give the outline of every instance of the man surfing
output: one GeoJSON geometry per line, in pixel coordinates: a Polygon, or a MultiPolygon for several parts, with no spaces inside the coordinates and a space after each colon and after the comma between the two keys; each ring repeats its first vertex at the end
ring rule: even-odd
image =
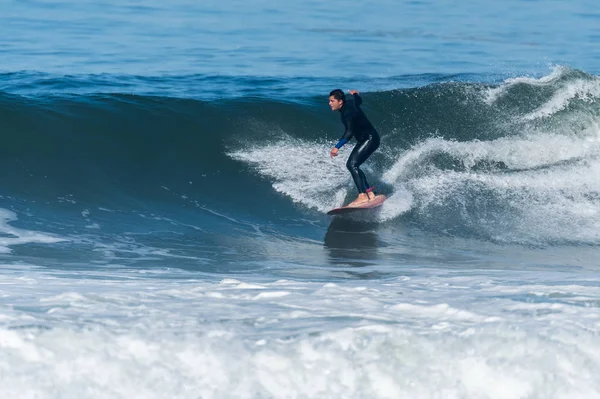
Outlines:
{"type": "Polygon", "coordinates": [[[348,159],[346,165],[351,174],[359,193],[357,199],[348,204],[347,207],[353,207],[362,205],[375,198],[374,187],[369,185],[363,172],[360,167],[373,152],[379,147],[380,141],[379,135],[370,122],[360,107],[362,100],[358,91],[354,90],[349,90],[350,95],[347,99],[342,89],[334,89],[329,96],[329,105],[333,111],[340,111],[342,122],[345,128],[345,132],[339,141],[330,152],[331,157],[337,156],[339,149],[353,137],[355,138],[357,142],[348,159]]]}

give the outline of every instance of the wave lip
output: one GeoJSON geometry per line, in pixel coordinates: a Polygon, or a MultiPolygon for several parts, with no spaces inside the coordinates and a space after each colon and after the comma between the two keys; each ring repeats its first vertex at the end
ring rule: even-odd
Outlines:
{"type": "Polygon", "coordinates": [[[575,103],[592,105],[600,96],[600,77],[591,75],[563,66],[555,66],[551,73],[540,78],[524,77],[507,79],[502,85],[488,89],[483,100],[492,107],[505,97],[513,98],[524,101],[518,97],[532,96],[533,104],[537,103],[536,109],[522,115],[523,121],[533,121],[537,119],[548,118],[565,110],[575,103]]]}

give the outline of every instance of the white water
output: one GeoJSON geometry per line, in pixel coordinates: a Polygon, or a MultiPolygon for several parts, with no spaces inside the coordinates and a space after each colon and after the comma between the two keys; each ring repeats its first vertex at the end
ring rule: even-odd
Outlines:
{"type": "Polygon", "coordinates": [[[11,246],[32,243],[55,243],[65,241],[65,239],[49,234],[15,227],[10,223],[17,220],[17,216],[14,212],[0,208],[0,253],[10,253],[11,249],[11,246]]]}
{"type": "Polygon", "coordinates": [[[326,143],[320,144],[306,143],[288,138],[284,138],[276,143],[244,149],[231,153],[230,156],[234,159],[246,162],[254,166],[261,175],[274,180],[273,185],[274,189],[287,195],[296,203],[325,212],[342,204],[352,181],[344,163],[350,151],[347,147],[342,149],[336,158],[330,158],[329,153],[332,145],[326,143]]]}
{"type": "MultiPolygon", "coordinates": [[[[106,231],[112,220],[105,219],[75,246],[93,242],[92,235],[102,231],[104,240],[88,250],[103,251],[103,265],[85,264],[90,255],[80,250],[77,267],[65,262],[42,268],[47,259],[5,255],[0,282],[0,398],[435,398],[600,398],[600,337],[600,284],[597,277],[598,207],[594,194],[600,187],[598,161],[599,148],[592,124],[581,134],[531,129],[516,137],[485,141],[454,142],[434,137],[402,152],[384,173],[371,164],[364,171],[381,175],[395,190],[381,210],[381,218],[395,218],[399,209],[412,209],[423,222],[440,225],[449,220],[498,241],[547,245],[548,241],[568,239],[584,245],[530,249],[526,246],[494,245],[478,240],[462,240],[451,234],[447,239],[399,224],[385,223],[371,231],[356,233],[374,241],[371,247],[339,249],[320,240],[266,237],[248,238],[250,248],[260,247],[265,260],[247,259],[241,249],[234,267],[242,272],[223,275],[201,272],[201,265],[218,262],[214,259],[191,258],[200,265],[193,273],[176,269],[181,251],[171,251],[174,241],[142,245],[106,231]],[[431,159],[441,154],[458,161],[457,170],[432,167],[431,159]],[[139,263],[118,264],[120,251],[139,256],[139,263]],[[508,170],[477,168],[481,162],[503,162],[508,170]],[[496,198],[513,212],[484,207],[496,198]],[[164,267],[145,267],[150,256],[164,267]]],[[[303,206],[325,211],[352,194],[353,186],[344,164],[346,153],[335,159],[328,158],[329,144],[286,141],[238,151],[231,156],[253,164],[257,172],[273,181],[273,187],[303,206]]],[[[55,247],[56,236],[15,227],[16,214],[5,212],[2,227],[6,248],[14,250],[24,244],[55,247]]],[[[150,220],[174,223],[168,216],[151,214],[130,220],[137,226],[150,220]]],[[[94,222],[95,209],[78,210],[86,226],[94,222]]],[[[190,230],[208,228],[191,224],[190,230]]],[[[325,233],[316,222],[314,230],[325,233]]],[[[203,242],[183,243],[195,247],[203,242]]]]}
{"type": "Polygon", "coordinates": [[[207,280],[172,271],[143,272],[128,270],[72,273],[68,276],[31,266],[5,266],[0,291],[0,398],[231,398],[282,397],[367,398],[597,398],[600,384],[595,376],[600,372],[600,339],[595,332],[600,328],[600,287],[592,275],[584,272],[535,272],[480,270],[405,269],[402,275],[387,280],[319,282],[265,278],[207,280]]]}
{"type": "MultiPolygon", "coordinates": [[[[585,132],[576,134],[570,131],[547,131],[543,128],[530,130],[520,135],[488,141],[477,140],[457,142],[439,138],[427,139],[411,148],[399,152],[394,163],[383,171],[376,170],[367,162],[363,168],[368,176],[380,176],[383,181],[394,188],[377,216],[379,221],[390,221],[411,209],[416,210],[425,224],[435,224],[448,218],[445,212],[452,212],[457,219],[453,221],[458,228],[473,229],[481,238],[526,244],[546,244],[551,242],[597,244],[600,239],[600,131],[591,123],[585,132]],[[432,163],[435,158],[443,155],[452,158],[461,168],[440,169],[432,163]],[[493,167],[477,168],[482,163],[493,167]]],[[[324,212],[341,204],[356,192],[345,165],[346,153],[341,153],[335,160],[328,157],[329,145],[300,142],[290,144],[290,138],[273,144],[241,150],[231,154],[232,158],[250,163],[263,176],[273,182],[273,188],[289,196],[292,201],[324,212]]]]}
{"type": "Polygon", "coordinates": [[[551,134],[537,134],[522,138],[504,138],[487,142],[454,142],[441,139],[430,139],[407,152],[383,175],[383,179],[393,185],[402,182],[417,200],[415,206],[422,215],[441,218],[443,209],[462,209],[458,222],[466,226],[476,225],[481,235],[502,241],[525,243],[565,242],[600,243],[600,203],[597,198],[600,191],[600,140],[596,137],[570,137],[551,134]],[[450,156],[462,165],[464,170],[443,169],[431,168],[430,163],[433,158],[442,154],[450,156]],[[483,161],[493,164],[502,164],[507,169],[475,169],[476,164],[483,161]]]}
{"type": "MultiPolygon", "coordinates": [[[[274,180],[273,188],[289,197],[294,202],[324,213],[334,208],[342,205],[355,198],[357,193],[353,182],[345,164],[352,147],[346,146],[341,149],[338,156],[334,158],[329,157],[331,143],[307,143],[287,138],[276,143],[263,146],[240,150],[230,154],[232,158],[249,163],[264,177],[274,180]]],[[[398,185],[393,193],[388,193],[388,198],[378,213],[372,214],[380,221],[393,219],[411,208],[413,198],[411,194],[398,185]]],[[[378,174],[368,162],[361,166],[367,177],[373,180],[378,174]]]]}
{"type": "MultiPolygon", "coordinates": [[[[436,138],[427,138],[409,148],[395,148],[393,143],[384,143],[381,150],[392,163],[384,166],[367,161],[363,167],[369,179],[379,178],[393,188],[376,218],[381,222],[395,219],[410,210],[415,211],[420,223],[437,230],[438,220],[446,220],[449,212],[453,217],[453,228],[471,233],[488,240],[526,244],[571,243],[600,244],[600,114],[593,105],[600,96],[600,80],[563,67],[555,67],[549,75],[537,79],[526,77],[509,79],[498,87],[481,93],[481,102],[495,108],[497,101],[521,86],[528,86],[547,91],[545,99],[531,111],[521,114],[514,110],[501,123],[513,126],[509,136],[488,140],[453,141],[444,138],[442,130],[436,138]],[[441,167],[434,161],[441,158],[451,159],[456,166],[441,167]],[[577,100],[576,109],[565,112],[577,100]]],[[[281,141],[242,149],[230,154],[233,158],[251,164],[260,175],[272,182],[274,189],[290,197],[293,202],[324,212],[349,200],[355,195],[355,189],[344,163],[351,148],[345,148],[336,159],[327,157],[331,143],[313,143],[290,138],[280,131],[281,141]]],[[[471,132],[472,137],[485,137],[487,132],[471,132]]]]}

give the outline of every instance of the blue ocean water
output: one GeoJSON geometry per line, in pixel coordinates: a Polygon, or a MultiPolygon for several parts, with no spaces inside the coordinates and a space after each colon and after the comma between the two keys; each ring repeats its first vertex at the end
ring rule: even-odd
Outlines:
{"type": "Polygon", "coordinates": [[[0,302],[0,398],[600,398],[600,310],[600,66],[597,45],[600,36],[600,12],[593,1],[528,1],[480,2],[380,1],[368,3],[232,1],[8,1],[0,1],[0,302]],[[334,88],[361,90],[364,110],[382,136],[382,145],[363,167],[388,200],[377,210],[351,217],[328,217],[326,211],[352,199],[356,193],[344,163],[353,145],[346,145],[335,160],[327,155],[342,133],[340,119],[328,109],[327,93],[334,88]]]}

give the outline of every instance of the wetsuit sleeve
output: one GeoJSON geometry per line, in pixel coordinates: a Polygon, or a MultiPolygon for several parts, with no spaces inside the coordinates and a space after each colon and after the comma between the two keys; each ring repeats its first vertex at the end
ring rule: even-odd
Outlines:
{"type": "Polygon", "coordinates": [[[335,146],[335,148],[339,149],[350,140],[343,138],[338,141],[338,142],[335,146]]]}
{"type": "Polygon", "coordinates": [[[335,147],[339,149],[340,148],[345,144],[353,137],[354,133],[354,115],[353,113],[347,117],[345,121],[345,125],[346,129],[343,135],[335,147]]]}
{"type": "Polygon", "coordinates": [[[358,93],[354,93],[353,96],[356,106],[360,106],[362,103],[362,99],[358,93]]]}

